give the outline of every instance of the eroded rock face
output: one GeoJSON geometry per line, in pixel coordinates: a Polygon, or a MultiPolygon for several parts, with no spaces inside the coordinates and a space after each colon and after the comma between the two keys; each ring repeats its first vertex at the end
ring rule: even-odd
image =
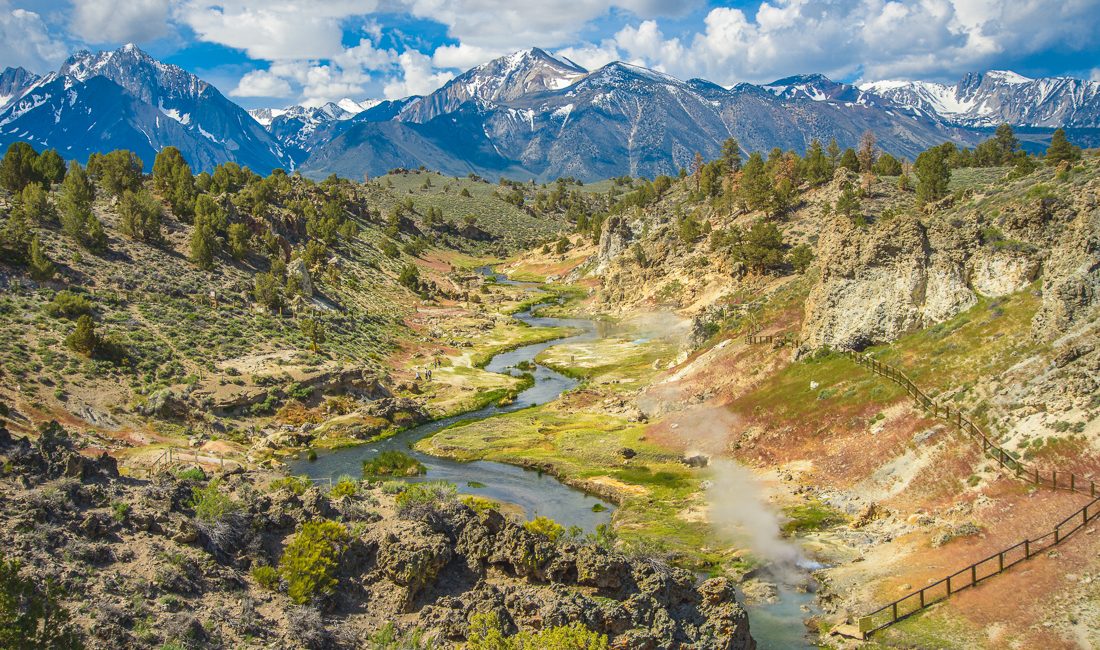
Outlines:
{"type": "Polygon", "coordinates": [[[1047,339],[1054,338],[1078,325],[1091,320],[1100,304],[1100,209],[1095,206],[1096,198],[1091,194],[1081,197],[1077,214],[1054,244],[1050,257],[1045,264],[1042,292],[1043,300],[1041,308],[1034,318],[1032,328],[1034,334],[1047,339]]]}
{"type": "Polygon", "coordinates": [[[634,240],[634,232],[627,220],[622,215],[615,215],[608,218],[604,225],[599,244],[595,274],[600,275],[604,273],[611,262],[624,254],[634,240]]]}
{"type": "Polygon", "coordinates": [[[934,247],[933,241],[955,233],[931,233],[916,217],[896,217],[888,223],[866,229],[855,226],[846,218],[836,217],[822,238],[822,276],[807,299],[805,324],[802,335],[808,346],[859,349],[878,341],[892,340],[904,333],[947,318],[974,304],[977,298],[966,284],[964,270],[955,251],[934,247]]]}
{"type": "Polygon", "coordinates": [[[1037,277],[1040,267],[1039,260],[1026,254],[1007,250],[995,250],[986,255],[979,256],[972,264],[971,284],[975,291],[987,297],[1000,297],[1022,290],[1037,277]]]}
{"type": "Polygon", "coordinates": [[[823,346],[857,350],[873,343],[892,341],[905,333],[946,320],[973,306],[980,297],[996,298],[1021,291],[1042,275],[1042,306],[1033,323],[1034,335],[1049,340],[1078,324],[1091,320],[1100,301],[1100,212],[1095,205],[1094,188],[1081,192],[1072,203],[1046,198],[1006,208],[1002,214],[983,215],[975,212],[962,218],[939,215],[897,217],[861,228],[838,216],[823,230],[819,248],[821,277],[808,296],[802,334],[805,350],[823,346]]]}
{"type": "Polygon", "coordinates": [[[287,266],[287,276],[295,280],[302,295],[306,297],[312,297],[314,290],[310,272],[304,260],[300,259],[293,259],[287,266]]]}

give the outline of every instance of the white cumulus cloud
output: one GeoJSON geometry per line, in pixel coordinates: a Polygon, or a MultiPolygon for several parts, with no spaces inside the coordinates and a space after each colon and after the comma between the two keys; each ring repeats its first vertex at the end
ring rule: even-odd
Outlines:
{"type": "Polygon", "coordinates": [[[452,79],[454,75],[446,71],[436,71],[432,65],[431,58],[424,54],[410,49],[399,56],[401,74],[391,78],[384,88],[384,94],[387,99],[394,99],[430,93],[452,79]]]}
{"type": "Polygon", "coordinates": [[[285,98],[290,96],[292,92],[291,86],[285,79],[265,70],[255,70],[247,73],[242,77],[236,88],[230,91],[230,95],[238,97],[266,97],[285,98]]]}
{"type": "Polygon", "coordinates": [[[169,0],[128,0],[124,2],[104,2],[100,0],[73,0],[73,9],[69,26],[70,31],[89,43],[134,42],[152,40],[168,33],[168,19],[169,0]]]}
{"type": "Polygon", "coordinates": [[[64,59],[68,52],[66,45],[51,36],[41,16],[36,12],[13,7],[5,0],[0,0],[0,66],[21,66],[36,73],[43,73],[54,68],[64,59]]]}

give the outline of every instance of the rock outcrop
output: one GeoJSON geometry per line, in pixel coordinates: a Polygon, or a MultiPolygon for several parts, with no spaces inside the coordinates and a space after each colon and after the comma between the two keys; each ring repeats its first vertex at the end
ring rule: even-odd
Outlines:
{"type": "Polygon", "coordinates": [[[461,647],[475,612],[494,613],[506,633],[578,623],[609,638],[613,649],[737,650],[754,648],[745,610],[738,604],[732,583],[721,577],[700,582],[688,571],[591,544],[547,539],[492,509],[476,511],[451,497],[403,508],[376,486],[363,484],[339,497],[316,488],[274,483],[275,476],[235,469],[210,478],[193,471],[182,477],[168,472],[146,481],[120,477],[110,457],[89,458],[77,453],[62,427],[50,425],[35,442],[13,437],[0,426],[0,492],[0,548],[37,582],[56,584],[64,608],[91,612],[75,625],[88,648],[143,647],[177,643],[235,647],[248,640],[276,647],[371,647],[374,633],[388,623],[435,640],[438,647],[461,647]],[[291,601],[277,581],[262,587],[251,568],[278,565],[280,554],[305,523],[337,519],[348,536],[333,568],[337,586],[303,607],[291,601]],[[215,499],[221,514],[197,510],[198,499],[215,499]]]}
{"type": "Polygon", "coordinates": [[[808,296],[801,338],[805,348],[828,347],[857,350],[875,343],[891,341],[908,332],[942,322],[973,306],[980,297],[994,298],[1018,292],[1042,276],[1042,306],[1033,323],[1034,334],[1048,340],[1077,324],[1091,320],[1100,301],[1100,217],[1094,189],[1076,194],[1073,202],[1049,197],[1012,203],[988,215],[976,212],[897,216],[863,227],[837,215],[823,230],[819,248],[821,277],[808,296]]]}
{"type": "Polygon", "coordinates": [[[600,238],[598,251],[596,255],[596,265],[594,273],[599,276],[604,273],[611,262],[626,253],[634,239],[634,232],[626,218],[620,215],[613,215],[604,223],[600,238]]]}

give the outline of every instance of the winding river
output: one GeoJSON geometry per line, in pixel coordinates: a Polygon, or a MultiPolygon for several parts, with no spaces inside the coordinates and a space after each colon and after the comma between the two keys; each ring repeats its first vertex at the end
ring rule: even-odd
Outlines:
{"type": "MultiPolygon", "coordinates": [[[[578,489],[565,485],[550,475],[512,465],[490,461],[463,462],[429,455],[411,448],[416,442],[456,423],[477,421],[550,402],[579,382],[539,364],[535,364],[533,385],[520,393],[512,403],[504,406],[493,405],[471,412],[430,422],[404,431],[385,440],[354,447],[319,452],[315,461],[297,460],[288,469],[293,474],[334,480],[343,475],[360,476],[362,463],[387,450],[397,450],[412,455],[428,469],[425,475],[407,480],[444,480],[456,484],[460,493],[484,496],[521,507],[527,517],[548,516],[566,527],[577,526],[589,533],[611,520],[614,505],[578,489]]],[[[776,602],[749,606],[750,630],[760,650],[782,650],[811,648],[805,638],[803,607],[810,605],[814,596],[779,585],[779,598],[776,602]]],[[[595,321],[584,319],[567,319],[536,316],[529,310],[514,317],[535,327],[561,326],[579,330],[578,335],[520,347],[494,356],[484,369],[499,373],[518,373],[517,366],[525,362],[533,362],[538,354],[551,346],[600,338],[606,334],[595,321]]],[[[501,283],[537,290],[538,284],[513,281],[486,266],[477,270],[501,283]]]]}
{"type": "MultiPolygon", "coordinates": [[[[335,479],[342,475],[360,476],[362,463],[387,450],[397,450],[409,454],[425,465],[427,473],[411,480],[444,480],[456,484],[460,493],[484,496],[521,507],[527,517],[548,516],[566,527],[577,526],[590,533],[599,525],[610,522],[615,505],[562,483],[550,475],[512,465],[490,461],[463,462],[429,455],[411,448],[418,441],[456,423],[476,421],[546,403],[577,385],[578,381],[536,363],[533,373],[535,384],[520,393],[512,403],[504,406],[491,405],[475,411],[426,423],[375,443],[318,453],[317,460],[296,460],[288,469],[293,474],[335,479]]],[[[578,335],[520,347],[494,356],[484,369],[499,373],[518,373],[517,366],[525,362],[534,362],[535,356],[552,345],[596,339],[600,336],[596,323],[586,319],[566,319],[535,316],[530,309],[514,317],[535,327],[560,326],[580,330],[578,335]]],[[[478,271],[495,278],[497,282],[536,290],[539,284],[512,281],[485,266],[478,271]]]]}

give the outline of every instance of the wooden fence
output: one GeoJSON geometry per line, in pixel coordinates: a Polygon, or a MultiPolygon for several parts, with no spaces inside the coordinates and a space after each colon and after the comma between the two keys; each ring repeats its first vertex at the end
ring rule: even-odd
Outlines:
{"type": "MultiPolygon", "coordinates": [[[[1097,483],[1090,478],[1054,469],[1044,471],[1020,460],[993,442],[991,437],[954,406],[939,403],[922,391],[899,369],[857,352],[845,351],[848,357],[875,373],[896,383],[933,416],[942,419],[976,440],[981,446],[983,452],[1015,477],[1040,487],[1074,492],[1088,496],[1090,501],[1054,526],[1052,530],[1036,538],[1028,538],[959,570],[860,617],[858,621],[859,635],[865,636],[889,626],[930,606],[1007,570],[1059,544],[1100,516],[1100,500],[1097,496],[1097,483]]],[[[749,344],[799,345],[799,341],[789,333],[759,336],[758,329],[745,336],[749,344]]]]}
{"type": "Polygon", "coordinates": [[[198,465],[205,464],[217,464],[223,471],[227,463],[238,466],[242,466],[240,462],[208,452],[202,452],[196,449],[188,449],[167,447],[145,470],[148,475],[158,474],[179,463],[190,462],[198,465]]]}
{"type": "Polygon", "coordinates": [[[929,585],[910,593],[858,619],[859,631],[865,635],[877,631],[1004,571],[1062,542],[1100,515],[1100,502],[1095,481],[1071,472],[1058,472],[1055,468],[1045,472],[1018,459],[992,441],[990,436],[957,409],[948,404],[940,404],[923,392],[902,372],[894,367],[857,352],[850,351],[846,354],[857,363],[898,384],[933,416],[944,420],[979,442],[983,452],[1015,477],[1041,487],[1075,492],[1091,497],[1089,502],[1054,526],[1052,530],[1036,538],[1029,538],[963,568],[929,585]]]}

